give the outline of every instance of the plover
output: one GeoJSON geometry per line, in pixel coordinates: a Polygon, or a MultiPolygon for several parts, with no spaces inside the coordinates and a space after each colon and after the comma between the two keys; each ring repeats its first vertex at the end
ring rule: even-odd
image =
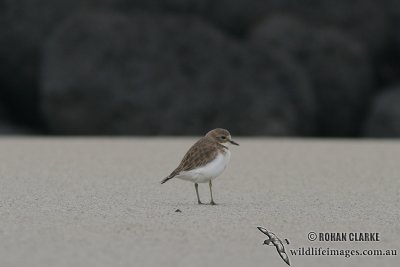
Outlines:
{"type": "Polygon", "coordinates": [[[212,193],[212,180],[219,176],[226,168],[230,160],[230,152],[228,148],[225,144],[230,143],[236,145],[240,145],[232,140],[231,136],[228,130],[218,128],[208,132],[208,133],[194,144],[186,153],[178,167],[167,177],[160,182],[162,184],[173,178],[178,178],[184,180],[190,181],[194,183],[198,202],[198,204],[203,204],[201,203],[198,191],[198,184],[208,182],[209,184],[211,199],[210,204],[215,205],[212,193]]]}

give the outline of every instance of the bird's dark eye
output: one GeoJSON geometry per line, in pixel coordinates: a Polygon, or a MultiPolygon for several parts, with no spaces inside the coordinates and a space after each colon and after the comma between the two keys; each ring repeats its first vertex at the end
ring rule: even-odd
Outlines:
{"type": "Polygon", "coordinates": [[[221,139],[226,139],[226,137],[225,136],[221,136],[221,139]]]}

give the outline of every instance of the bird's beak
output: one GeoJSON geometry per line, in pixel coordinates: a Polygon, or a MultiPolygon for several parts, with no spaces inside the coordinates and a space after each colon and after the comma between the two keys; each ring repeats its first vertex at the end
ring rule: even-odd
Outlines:
{"type": "Polygon", "coordinates": [[[232,140],[228,141],[232,144],[239,146],[239,144],[232,140]]]}

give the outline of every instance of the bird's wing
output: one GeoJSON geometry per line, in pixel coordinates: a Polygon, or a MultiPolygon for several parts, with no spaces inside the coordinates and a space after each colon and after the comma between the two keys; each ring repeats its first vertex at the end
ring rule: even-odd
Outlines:
{"type": "Polygon", "coordinates": [[[204,138],[202,138],[193,145],[187,152],[183,158],[180,164],[169,176],[171,178],[177,175],[183,171],[188,171],[198,167],[206,165],[210,160],[208,159],[214,159],[218,154],[218,150],[216,150],[214,144],[204,138]]]}
{"type": "Polygon", "coordinates": [[[274,238],[273,243],[275,246],[278,252],[281,253],[285,252],[285,251],[284,247],[282,243],[279,239],[275,239],[274,238]]]}
{"type": "Polygon", "coordinates": [[[290,266],[290,263],[289,258],[286,252],[279,252],[280,257],[290,266]]]}
{"type": "Polygon", "coordinates": [[[274,244],[278,253],[283,260],[290,266],[289,258],[280,239],[276,239],[276,243],[275,241],[274,244]]]}
{"type": "Polygon", "coordinates": [[[284,252],[285,253],[279,253],[282,259],[290,266],[290,263],[288,255],[284,252]]]}
{"type": "Polygon", "coordinates": [[[262,227],[257,227],[259,230],[270,238],[272,238],[272,237],[269,231],[266,229],[262,227]]]}

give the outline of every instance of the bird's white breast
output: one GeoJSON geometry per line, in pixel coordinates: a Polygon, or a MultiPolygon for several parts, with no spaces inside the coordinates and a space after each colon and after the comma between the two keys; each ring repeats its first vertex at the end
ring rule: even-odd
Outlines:
{"type": "Polygon", "coordinates": [[[228,164],[230,160],[230,151],[227,149],[225,149],[225,153],[219,153],[214,160],[203,166],[192,170],[183,172],[176,176],[178,178],[191,181],[197,183],[204,183],[216,178],[224,171],[228,164]]]}

